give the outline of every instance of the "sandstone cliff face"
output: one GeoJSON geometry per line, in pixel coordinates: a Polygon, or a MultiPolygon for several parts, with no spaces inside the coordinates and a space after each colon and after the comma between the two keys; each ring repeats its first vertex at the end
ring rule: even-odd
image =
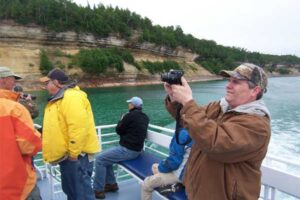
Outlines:
{"type": "MultiPolygon", "coordinates": [[[[162,61],[168,59],[173,59],[185,66],[190,66],[195,70],[187,70],[187,75],[196,79],[202,76],[208,78],[215,77],[193,61],[198,55],[186,49],[179,47],[175,49],[171,49],[163,46],[157,46],[151,43],[138,43],[133,39],[126,40],[113,36],[105,38],[98,37],[92,34],[87,34],[72,32],[71,31],[58,33],[50,32],[43,28],[35,25],[25,26],[18,25],[11,21],[2,21],[0,24],[0,66],[9,66],[17,73],[24,77],[24,83],[30,87],[34,87],[34,83],[41,75],[39,69],[39,55],[40,49],[53,50],[58,49],[67,54],[73,55],[81,48],[121,47],[128,48],[132,51],[136,61],[148,60],[151,61],[162,61]]],[[[118,81],[123,82],[133,82],[147,80],[158,80],[159,76],[155,75],[151,75],[146,71],[138,71],[135,67],[125,64],[125,72],[117,75],[112,71],[107,73],[109,77],[101,77],[112,82],[118,81]],[[117,80],[110,80],[114,78],[117,80]]],[[[69,59],[63,58],[50,57],[51,61],[58,61],[66,65],[69,59]]],[[[72,69],[67,72],[82,76],[82,73],[80,69],[72,69]]],[[[93,86],[100,86],[104,83],[99,83],[93,86]]]]}

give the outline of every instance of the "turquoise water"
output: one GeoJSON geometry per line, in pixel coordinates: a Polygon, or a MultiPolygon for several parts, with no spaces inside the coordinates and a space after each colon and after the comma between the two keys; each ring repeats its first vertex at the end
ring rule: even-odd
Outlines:
{"type": "MultiPolygon", "coordinates": [[[[268,92],[265,94],[264,99],[271,113],[272,121],[272,137],[268,154],[284,157],[289,157],[300,160],[300,95],[299,91],[300,85],[300,77],[281,77],[279,78],[270,78],[268,92]]],[[[133,96],[139,96],[143,98],[144,102],[144,111],[150,116],[150,123],[162,126],[174,127],[174,121],[165,110],[164,105],[164,101],[165,93],[162,85],[154,85],[150,86],[136,86],[124,87],[104,88],[84,89],[88,94],[91,102],[95,117],[96,124],[100,125],[116,123],[121,115],[128,110],[126,100],[133,96]]],[[[200,104],[205,104],[211,101],[218,100],[225,94],[225,89],[226,81],[211,81],[209,82],[200,82],[191,84],[195,100],[200,104]]],[[[43,109],[46,103],[48,95],[45,91],[34,92],[37,96],[41,114],[34,122],[41,124],[43,115],[43,109]]]]}

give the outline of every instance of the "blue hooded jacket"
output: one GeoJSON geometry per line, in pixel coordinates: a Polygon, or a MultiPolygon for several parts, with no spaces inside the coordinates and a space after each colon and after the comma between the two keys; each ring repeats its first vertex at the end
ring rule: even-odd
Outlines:
{"type": "Polygon", "coordinates": [[[176,135],[174,134],[172,138],[171,142],[169,146],[169,156],[163,160],[159,162],[158,168],[159,172],[163,173],[167,173],[175,171],[180,169],[178,179],[182,180],[184,170],[185,166],[191,146],[192,146],[192,141],[188,133],[187,129],[183,128],[179,131],[179,138],[178,136],[179,141],[179,145],[176,141],[176,135]],[[191,141],[186,145],[180,145],[187,142],[187,141],[191,141]]]}

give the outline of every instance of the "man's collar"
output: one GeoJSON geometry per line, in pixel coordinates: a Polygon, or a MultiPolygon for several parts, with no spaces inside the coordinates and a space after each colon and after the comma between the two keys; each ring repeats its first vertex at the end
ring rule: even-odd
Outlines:
{"type": "Polygon", "coordinates": [[[14,101],[18,101],[20,96],[20,95],[19,93],[4,89],[0,89],[0,98],[4,98],[9,99],[14,101]]]}

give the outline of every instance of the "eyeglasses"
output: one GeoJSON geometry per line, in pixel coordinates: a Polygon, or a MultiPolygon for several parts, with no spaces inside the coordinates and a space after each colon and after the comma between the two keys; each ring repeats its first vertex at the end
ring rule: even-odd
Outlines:
{"type": "Polygon", "coordinates": [[[58,88],[63,88],[55,82],[53,81],[55,80],[50,80],[45,82],[45,86],[46,86],[51,82],[54,86],[58,88]]]}
{"type": "Polygon", "coordinates": [[[47,80],[49,81],[45,81],[44,84],[44,85],[48,85],[48,83],[52,80],[47,80]]]}

